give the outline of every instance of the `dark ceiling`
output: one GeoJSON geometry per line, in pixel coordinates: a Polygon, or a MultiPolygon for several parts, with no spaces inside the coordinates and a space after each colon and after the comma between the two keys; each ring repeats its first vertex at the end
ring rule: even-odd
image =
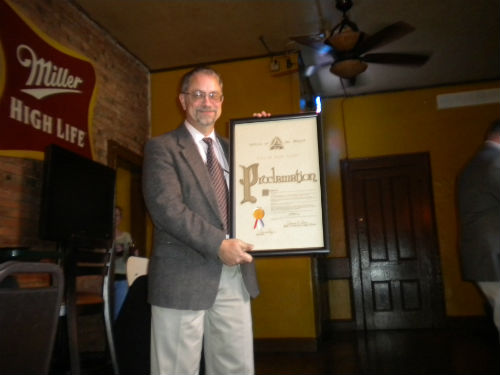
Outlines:
{"type": "MultiPolygon", "coordinates": [[[[146,66],[151,72],[155,72],[198,64],[228,61],[298,51],[305,66],[317,62],[316,50],[293,42],[290,38],[301,35],[310,35],[330,30],[341,21],[342,13],[336,9],[334,0],[158,0],[73,0],[87,15],[109,33],[126,49],[146,66]]],[[[339,78],[331,74],[327,66],[309,78],[316,95],[327,97],[353,95],[500,79],[500,0],[353,0],[353,6],[347,13],[363,32],[370,35],[397,21],[404,21],[416,28],[414,32],[370,52],[401,52],[430,54],[430,59],[422,67],[406,67],[370,63],[367,70],[358,76],[354,86],[346,82],[344,92],[339,78]]]]}

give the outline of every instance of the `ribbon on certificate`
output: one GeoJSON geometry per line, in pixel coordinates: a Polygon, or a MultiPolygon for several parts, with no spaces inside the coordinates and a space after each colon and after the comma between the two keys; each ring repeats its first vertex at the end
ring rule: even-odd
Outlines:
{"type": "Polygon", "coordinates": [[[264,227],[264,223],[262,219],[264,218],[265,213],[263,209],[261,208],[256,208],[253,212],[253,217],[255,218],[255,222],[253,228],[254,229],[260,230],[261,229],[264,227]]]}

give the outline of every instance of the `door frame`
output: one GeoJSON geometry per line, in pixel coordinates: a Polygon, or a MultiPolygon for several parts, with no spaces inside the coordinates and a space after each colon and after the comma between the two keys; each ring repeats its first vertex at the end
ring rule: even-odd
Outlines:
{"type": "Polygon", "coordinates": [[[348,159],[340,160],[341,168],[342,184],[346,241],[351,267],[351,280],[352,294],[354,305],[354,318],[356,330],[365,330],[366,328],[362,276],[361,261],[361,256],[359,248],[358,233],[356,228],[353,199],[349,199],[349,193],[353,188],[351,184],[353,182],[348,178],[349,173],[353,171],[352,166],[352,161],[357,163],[356,169],[363,168],[387,168],[393,166],[396,159],[399,165],[418,162],[425,166],[427,170],[429,185],[429,203],[431,211],[432,227],[430,257],[437,284],[440,289],[431,295],[432,302],[438,312],[439,313],[433,314],[433,327],[439,327],[444,325],[444,292],[441,273],[441,267],[438,244],[434,202],[432,186],[432,178],[430,166],[430,156],[428,152],[418,153],[391,155],[366,158],[348,159]],[[377,163],[377,166],[372,166],[373,163],[377,163]],[[367,166],[362,166],[364,162],[367,166]]]}
{"type": "Polygon", "coordinates": [[[128,170],[132,175],[131,197],[136,198],[131,200],[130,205],[131,235],[142,257],[146,254],[147,238],[146,220],[147,214],[144,202],[142,196],[142,187],[141,183],[142,177],[142,171],[143,157],[124,147],[113,140],[108,140],[107,144],[108,150],[108,166],[115,169],[119,167],[128,170]]]}

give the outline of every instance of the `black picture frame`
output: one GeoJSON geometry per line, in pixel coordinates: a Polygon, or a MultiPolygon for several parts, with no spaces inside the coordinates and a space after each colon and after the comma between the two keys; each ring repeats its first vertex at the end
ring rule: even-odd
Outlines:
{"type": "Polygon", "coordinates": [[[330,252],[328,228],[328,216],[322,127],[319,115],[315,113],[302,113],[260,118],[255,117],[230,120],[230,188],[231,236],[253,244],[252,256],[270,256],[326,254],[330,252]]]}

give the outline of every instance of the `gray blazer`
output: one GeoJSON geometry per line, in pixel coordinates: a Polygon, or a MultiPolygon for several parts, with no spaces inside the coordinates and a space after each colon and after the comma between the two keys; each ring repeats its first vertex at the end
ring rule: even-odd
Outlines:
{"type": "Polygon", "coordinates": [[[458,178],[458,197],[460,228],[460,249],[463,279],[474,281],[490,281],[499,280],[500,252],[500,150],[486,143],[483,147],[466,166],[458,178]]]}
{"type": "MultiPolygon", "coordinates": [[[[215,301],[222,268],[222,263],[218,257],[219,248],[226,235],[220,213],[207,169],[190,134],[184,124],[175,130],[149,140],[145,146],[143,172],[143,192],[146,205],[154,224],[154,237],[153,252],[149,267],[148,299],[151,304],[169,308],[198,310],[210,308],[215,301]]],[[[245,285],[251,297],[256,297],[259,293],[254,262],[240,266],[245,285]]],[[[228,141],[219,138],[227,158],[228,154],[228,141]]]]}

